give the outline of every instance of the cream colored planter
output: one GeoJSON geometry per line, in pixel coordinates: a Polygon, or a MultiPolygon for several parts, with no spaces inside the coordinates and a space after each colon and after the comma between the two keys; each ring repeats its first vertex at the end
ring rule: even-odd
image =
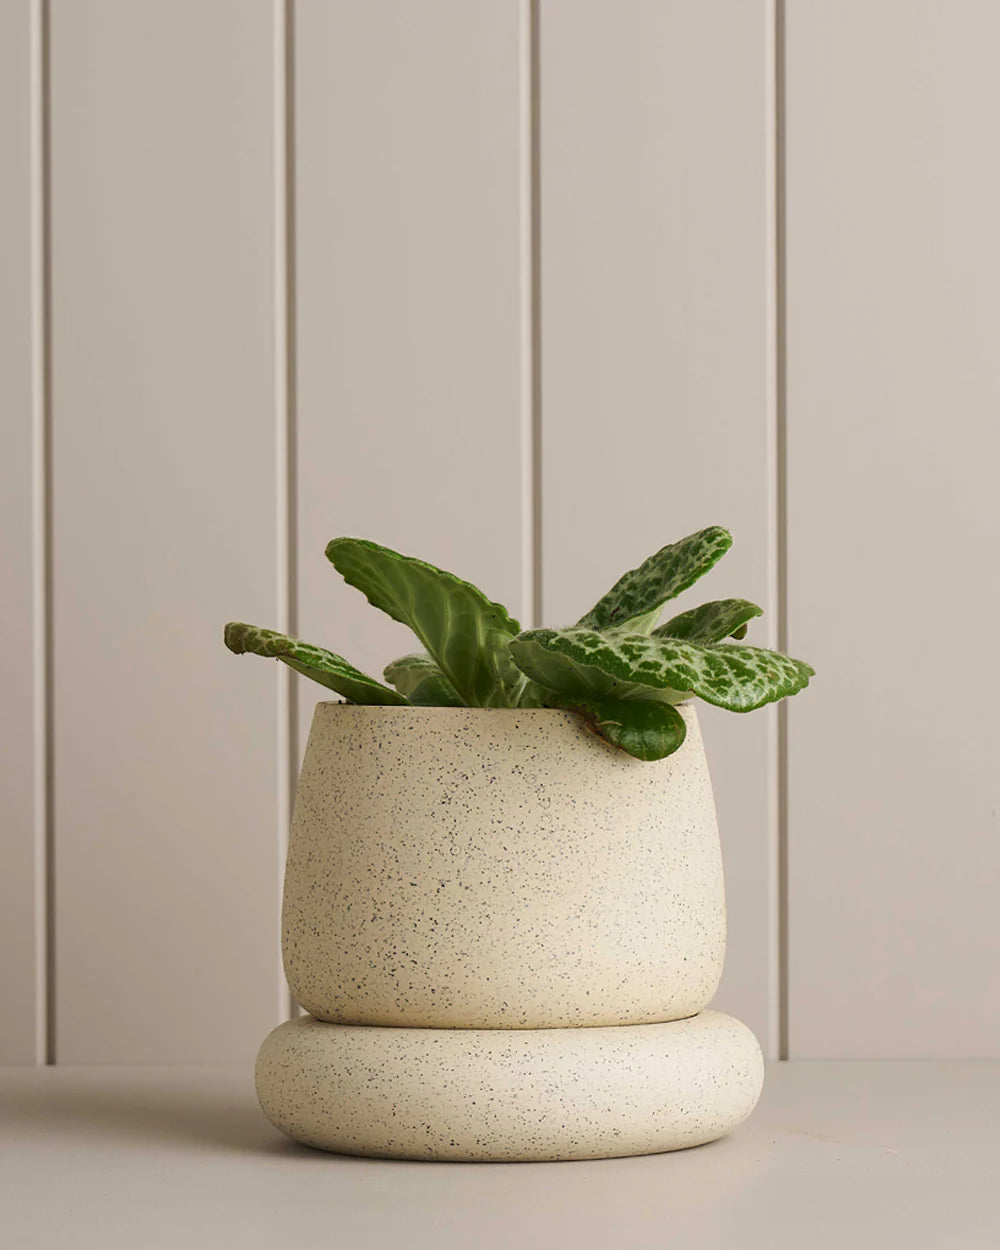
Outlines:
{"type": "Polygon", "coordinates": [[[725,940],[723,881],[712,791],[695,709],[682,706],[688,736],[680,750],[660,763],[640,763],[584,729],[575,714],[551,710],[363,707],[324,703],[317,705],[299,784],[289,849],[283,908],[283,947],[286,973],[294,996],[316,1018],[341,1024],[478,1029],[528,1029],[666,1022],[692,1016],[710,1001],[721,974],[725,940]]]}
{"type": "Polygon", "coordinates": [[[304,1144],[343,1153],[408,1158],[495,1161],[579,1159],[651,1153],[695,1146],[723,1135],[743,1121],[758,1101],[763,1073],[760,1052],[752,1032],[731,1017],[707,1011],[689,1020],[639,1026],[505,1031],[354,1027],[325,1024],[304,1016],[274,1029],[261,1049],[256,1068],[257,1092],[266,1114],[279,1129],[304,1144]]]}
{"type": "Polygon", "coordinates": [[[687,739],[681,749],[660,764],[640,763],[591,734],[574,714],[548,710],[363,707],[326,703],[317,706],[299,783],[285,879],[282,944],[287,977],[296,999],[313,1014],[275,1028],[261,1048],[255,1073],[261,1105],[276,1127],[301,1143],[346,1153],[411,1158],[489,1160],[578,1159],[673,1150],[711,1140],[739,1125],[757,1102],[763,1077],[760,1050],[749,1029],[727,1016],[704,1011],[721,975],[725,941],[723,882],[712,792],[695,710],[684,705],[687,739]]]}

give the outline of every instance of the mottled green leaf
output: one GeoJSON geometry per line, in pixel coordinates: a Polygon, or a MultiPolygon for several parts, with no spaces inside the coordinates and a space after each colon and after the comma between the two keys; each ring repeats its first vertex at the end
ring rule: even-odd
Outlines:
{"type": "Polygon", "coordinates": [[[740,599],[725,599],[706,603],[676,616],[653,631],[653,636],[674,638],[699,643],[717,643],[729,637],[745,637],[747,621],[763,614],[761,608],[751,602],[740,599]]]}
{"type": "Polygon", "coordinates": [[[502,606],[489,600],[480,590],[450,573],[366,540],[340,537],[329,542],[325,553],[347,582],[363,592],[371,604],[412,629],[458,696],[469,706],[489,706],[497,700],[497,634],[506,639],[519,633],[519,626],[502,606]]]}
{"type": "Polygon", "coordinates": [[[429,655],[423,654],[411,654],[394,661],[385,668],[383,675],[399,692],[407,697],[411,703],[417,706],[464,706],[458,695],[429,655]]]}
{"type": "Polygon", "coordinates": [[[357,669],[339,655],[274,631],[232,621],[225,628],[224,638],[226,646],[236,654],[248,653],[280,660],[301,674],[314,680],[354,703],[391,705],[408,704],[407,698],[357,669]]]}
{"type": "Polygon", "coordinates": [[[624,659],[614,672],[607,660],[613,650],[617,652],[622,641],[637,638],[646,641],[646,635],[630,635],[613,631],[601,635],[575,627],[566,631],[538,630],[522,633],[509,646],[516,664],[539,686],[579,702],[654,698],[664,702],[677,702],[690,696],[690,689],[655,686],[629,677],[624,659]],[[603,662],[599,656],[595,661],[587,648],[592,638],[607,642],[608,650],[603,662]]]}
{"type": "Polygon", "coordinates": [[[576,708],[603,738],[641,761],[659,760],[675,752],[683,743],[686,733],[686,725],[680,713],[669,703],[640,699],[583,703],[576,708]]]}
{"type": "Polygon", "coordinates": [[[565,630],[534,630],[521,634],[510,646],[515,662],[531,679],[561,693],[584,699],[647,698],[655,691],[672,703],[692,692],[708,702],[733,711],[746,712],[802,690],[813,671],[810,666],[779,653],[739,644],[700,645],[681,640],[615,631],[603,634],[580,628],[565,630]]]}
{"type": "Polygon", "coordinates": [[[636,569],[626,572],[605,596],[578,622],[579,626],[594,630],[621,629],[637,633],[648,633],[656,623],[663,604],[687,589],[716,564],[732,545],[732,537],[725,528],[713,526],[693,534],[675,543],[662,548],[636,569]]]}

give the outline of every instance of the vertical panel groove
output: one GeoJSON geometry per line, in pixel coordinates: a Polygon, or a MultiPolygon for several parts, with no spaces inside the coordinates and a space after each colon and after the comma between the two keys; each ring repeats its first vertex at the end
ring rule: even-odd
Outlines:
{"type": "MultiPolygon", "coordinates": [[[[273,0],[274,105],[273,110],[274,215],[275,447],[275,556],[277,627],[280,632],[291,633],[290,592],[290,537],[288,305],[287,136],[287,70],[286,41],[288,16],[286,0],[273,0]]],[[[280,917],[282,863],[284,856],[292,768],[291,753],[291,676],[280,664],[274,678],[277,683],[275,888],[275,915],[280,917]]],[[[276,954],[278,966],[277,988],[279,1021],[285,1016],[288,996],[280,970],[280,949],[276,954]]],[[[280,920],[276,940],[280,943],[280,920]]]]}
{"type": "Polygon", "coordinates": [[[55,1019],[55,871],[53,813],[52,655],[51,438],[50,129],[49,112],[48,0],[34,0],[31,9],[31,211],[32,363],[33,563],[33,613],[36,643],[34,650],[35,875],[36,971],[36,1062],[50,1065],[56,1062],[55,1019]]]}
{"type": "MultiPolygon", "coordinates": [[[[775,361],[776,592],[778,649],[785,652],[788,647],[787,474],[787,336],[785,127],[785,0],[774,0],[774,135],[775,361]]],[[[789,1059],[789,948],[788,861],[788,706],[784,701],[777,706],[777,849],[776,861],[777,947],[777,1035],[779,1059],[789,1059]]]]}
{"type": "Polygon", "coordinates": [[[542,545],[543,499],[542,495],[541,318],[541,188],[540,165],[540,27],[539,0],[526,0],[524,27],[527,105],[526,132],[522,137],[527,165],[527,202],[524,222],[528,235],[526,248],[528,271],[525,291],[529,302],[527,321],[526,365],[527,377],[526,413],[529,426],[525,452],[530,477],[527,486],[527,505],[530,510],[530,548],[525,557],[526,577],[531,576],[526,595],[526,618],[535,627],[544,625],[542,545]]]}
{"type": "MultiPolygon", "coordinates": [[[[279,629],[289,634],[297,633],[295,384],[296,380],[295,343],[294,62],[294,0],[275,0],[275,72],[276,288],[276,393],[277,554],[279,629]]],[[[294,804],[298,757],[298,717],[296,675],[280,666],[279,680],[277,889],[279,917],[288,828],[294,804]]],[[[279,952],[279,1007],[282,1018],[297,1011],[284,982],[279,952]]]]}
{"type": "Polygon", "coordinates": [[[536,364],[534,346],[536,330],[534,293],[535,289],[534,215],[535,201],[533,137],[536,105],[533,71],[534,65],[533,42],[534,12],[533,0],[521,0],[519,8],[519,206],[520,293],[520,392],[521,486],[521,618],[530,627],[537,623],[536,588],[537,581],[536,552],[537,521],[535,502],[535,435],[534,379],[536,364]]]}

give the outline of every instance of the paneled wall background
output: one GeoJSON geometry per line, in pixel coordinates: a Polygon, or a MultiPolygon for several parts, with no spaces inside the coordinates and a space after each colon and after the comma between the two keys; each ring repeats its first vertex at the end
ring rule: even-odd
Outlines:
{"type": "Polygon", "coordinates": [[[0,714],[0,1063],[244,1061],[289,1007],[278,950],[281,863],[294,776],[318,687],[222,649],[221,623],[235,617],[292,630],[378,669],[406,640],[333,575],[322,548],[337,533],[366,535],[456,570],[533,622],[573,620],[623,571],[663,543],[711,522],[730,526],[737,546],[703,591],[750,596],[768,609],[755,637],[814,661],[820,676],[787,710],[704,715],[726,857],[731,940],[718,1006],[747,1020],[773,1056],[1000,1056],[998,664],[988,632],[1000,609],[1000,233],[1000,176],[994,156],[1000,11],[982,0],[231,0],[5,0],[0,7],[0,587],[4,636],[0,714]]]}

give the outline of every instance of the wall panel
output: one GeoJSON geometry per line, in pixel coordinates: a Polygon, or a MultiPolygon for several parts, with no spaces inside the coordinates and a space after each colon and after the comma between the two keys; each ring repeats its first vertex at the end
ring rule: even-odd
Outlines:
{"type": "Polygon", "coordinates": [[[1000,497],[995,486],[1000,455],[1000,306],[998,302],[1000,186],[995,155],[1000,92],[995,63],[1000,11],[986,0],[957,0],[949,5],[892,0],[803,0],[787,7],[788,419],[790,640],[820,671],[814,687],[790,713],[790,899],[791,1047],[793,1057],[1000,1056],[998,895],[1000,858],[996,715],[1000,677],[989,631],[1000,610],[1000,497]]]}
{"type": "Polygon", "coordinates": [[[38,514],[40,399],[37,373],[39,276],[36,260],[41,222],[37,180],[39,149],[37,20],[29,0],[0,6],[0,260],[0,615],[4,644],[0,651],[0,688],[4,693],[0,724],[0,953],[0,1063],[34,1063],[45,1055],[41,928],[44,892],[40,880],[44,796],[38,747],[44,713],[37,673],[44,662],[44,625],[37,608],[38,514]]]}
{"type": "MultiPolygon", "coordinates": [[[[532,187],[531,55],[528,0],[295,0],[288,63],[280,0],[50,0],[51,414],[45,398],[40,0],[0,5],[0,601],[2,609],[0,960],[0,1063],[45,1057],[46,607],[52,609],[55,1042],[59,1062],[246,1060],[287,1002],[278,959],[278,906],[289,781],[320,688],[295,678],[297,712],[287,713],[288,673],[223,651],[220,626],[229,617],[292,628],[375,672],[413,641],[341,583],[322,554],[334,534],[366,535],[455,569],[529,620],[573,621],[620,575],[662,543],[715,521],[735,531],[733,554],[684,601],[743,593],[767,609],[751,640],[778,642],[778,328],[784,333],[788,647],[816,664],[820,676],[788,709],[788,1015],[792,1057],[1000,1055],[996,745],[991,716],[1000,678],[982,631],[1000,607],[998,556],[1000,182],[993,159],[999,14],[984,0],[795,1],[543,0],[537,7],[537,187],[532,187]],[[777,327],[775,123],[784,137],[784,323],[777,327]],[[776,118],[774,12],[784,13],[784,113],[776,118]],[[51,588],[45,582],[47,507],[51,506],[51,588]],[[51,416],[51,501],[42,453],[51,416]],[[940,671],[951,654],[972,679],[940,671]]],[[[730,926],[728,969],[715,1005],[741,1016],[775,1054],[779,1030],[777,718],[773,709],[744,718],[704,709],[727,867],[730,926]]]]}
{"type": "Polygon", "coordinates": [[[54,0],[51,13],[55,761],[57,1053],[59,1062],[244,1061],[279,1017],[277,942],[278,743],[276,667],[227,655],[220,639],[225,619],[267,620],[276,616],[276,278],[275,11],[265,0],[161,3],[124,0],[54,0]]]}
{"type": "MultiPolygon", "coordinates": [[[[772,283],[770,27],[767,4],[722,0],[697,5],[646,0],[546,0],[540,20],[541,318],[543,611],[548,624],[565,624],[579,617],[616,578],[664,543],[709,524],[726,524],[737,538],[732,554],[684,603],[735,594],[752,598],[769,612],[751,638],[766,646],[775,642],[771,297],[772,283]]],[[[707,709],[702,717],[716,785],[727,872],[730,937],[725,980],[715,1003],[747,1020],[770,1050],[776,1048],[772,877],[775,830],[774,712],[766,710],[746,720],[707,709]]]]}
{"type": "MultiPolygon", "coordinates": [[[[463,0],[382,0],[362,5],[345,0],[299,0],[295,21],[295,104],[297,349],[298,633],[331,647],[377,675],[392,657],[416,648],[412,635],[374,610],[336,574],[323,555],[327,540],[339,534],[369,537],[451,569],[520,613],[526,605],[524,461],[524,261],[522,105],[524,42],[520,5],[463,0]]],[[[300,682],[302,743],[321,688],[300,682]]]]}

